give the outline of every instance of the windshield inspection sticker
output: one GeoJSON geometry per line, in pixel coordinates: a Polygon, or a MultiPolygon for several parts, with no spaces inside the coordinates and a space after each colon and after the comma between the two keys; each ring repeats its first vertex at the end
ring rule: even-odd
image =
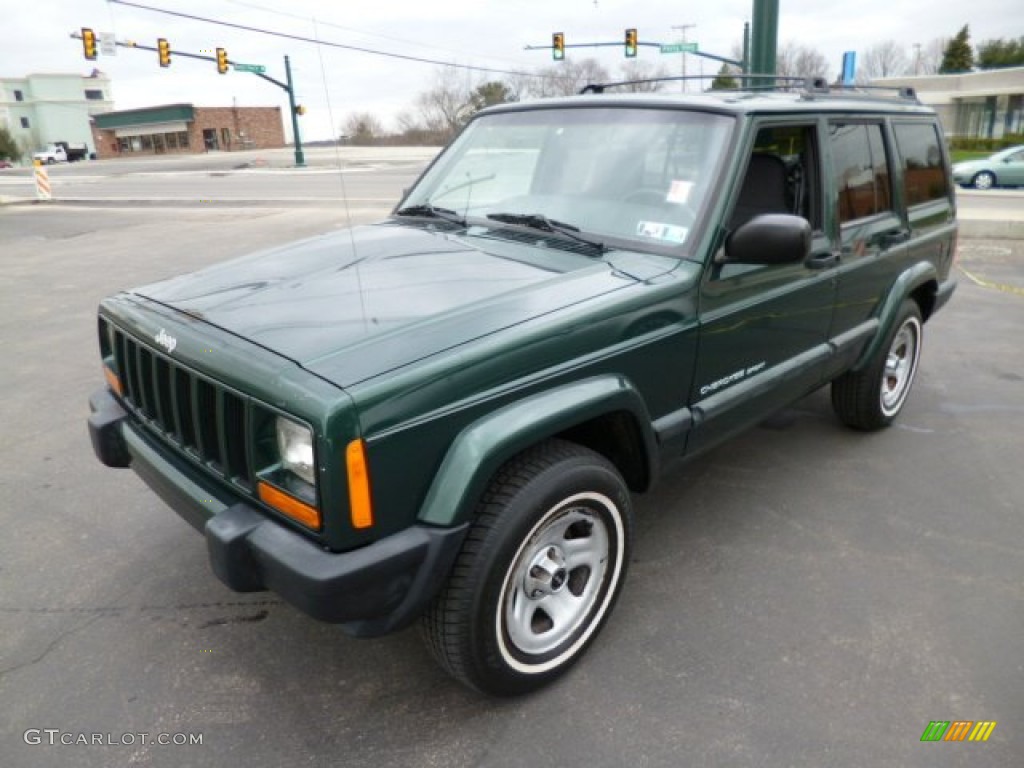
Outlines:
{"type": "Polygon", "coordinates": [[[689,229],[686,227],[677,226],[664,223],[646,221],[640,220],[637,225],[637,235],[639,236],[662,240],[678,244],[684,243],[688,235],[689,229]]]}
{"type": "Polygon", "coordinates": [[[693,182],[678,180],[673,180],[666,198],[666,202],[677,204],[686,204],[693,188],[693,182]]]}

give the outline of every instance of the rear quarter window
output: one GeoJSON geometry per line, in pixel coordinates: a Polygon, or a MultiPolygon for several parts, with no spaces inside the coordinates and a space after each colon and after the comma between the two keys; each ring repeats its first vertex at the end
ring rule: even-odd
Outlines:
{"type": "Polygon", "coordinates": [[[949,197],[949,183],[943,160],[941,139],[935,125],[931,123],[897,123],[894,128],[898,152],[902,166],[904,195],[908,207],[949,197]]]}
{"type": "Polygon", "coordinates": [[[890,177],[881,123],[835,123],[830,126],[830,135],[835,193],[837,197],[840,222],[844,223],[877,215],[891,210],[890,177]]]}

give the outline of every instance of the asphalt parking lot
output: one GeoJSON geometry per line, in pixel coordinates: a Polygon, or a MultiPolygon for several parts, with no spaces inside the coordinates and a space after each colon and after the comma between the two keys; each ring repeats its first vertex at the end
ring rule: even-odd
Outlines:
{"type": "Polygon", "coordinates": [[[108,293],[262,247],[342,225],[341,215],[327,208],[174,209],[0,207],[0,332],[3,433],[0,447],[0,728],[1,766],[522,766],[872,766],[1021,766],[1024,745],[1024,242],[962,240],[960,285],[952,302],[927,325],[921,370],[900,423],[870,436],[844,430],[832,416],[827,391],[817,392],[743,436],[665,477],[654,492],[637,499],[638,537],[625,592],[601,638],[570,676],[536,695],[506,702],[483,698],[460,687],[436,668],[413,630],[373,641],[358,641],[305,617],[270,594],[232,594],[209,570],[203,540],[128,472],[105,469],[94,459],[85,427],[88,395],[102,383],[95,342],[95,303],[108,293]],[[933,720],[997,721],[985,744],[920,742],[933,720]],[[160,735],[201,737],[202,744],[151,744],[160,735]]]}

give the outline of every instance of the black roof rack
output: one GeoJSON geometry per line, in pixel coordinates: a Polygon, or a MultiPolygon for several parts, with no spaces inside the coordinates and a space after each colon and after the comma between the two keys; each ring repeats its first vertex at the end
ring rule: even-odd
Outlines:
{"type": "MultiPolygon", "coordinates": [[[[751,92],[800,92],[803,98],[808,99],[840,93],[845,98],[862,98],[879,99],[875,92],[884,91],[895,92],[896,100],[920,103],[913,88],[904,86],[878,86],[831,84],[823,77],[817,77],[730,73],[728,77],[732,79],[752,82],[736,89],[708,89],[717,92],[732,90],[751,92]]],[[[696,81],[713,80],[719,76],[715,75],[672,76],[588,84],[580,90],[580,94],[601,94],[608,88],[624,87],[664,82],[696,81]]]]}

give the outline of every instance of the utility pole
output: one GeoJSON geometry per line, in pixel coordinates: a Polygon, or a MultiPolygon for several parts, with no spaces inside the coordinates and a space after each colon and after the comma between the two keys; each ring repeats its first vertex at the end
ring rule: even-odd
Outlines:
{"type": "MultiPolygon", "coordinates": [[[[688,24],[676,25],[671,26],[672,30],[681,32],[680,43],[684,44],[687,42],[686,38],[688,29],[694,28],[698,25],[692,23],[688,24]]],[[[684,51],[680,53],[681,59],[681,74],[684,79],[681,82],[681,88],[682,92],[686,92],[686,53],[684,51]]]]}

